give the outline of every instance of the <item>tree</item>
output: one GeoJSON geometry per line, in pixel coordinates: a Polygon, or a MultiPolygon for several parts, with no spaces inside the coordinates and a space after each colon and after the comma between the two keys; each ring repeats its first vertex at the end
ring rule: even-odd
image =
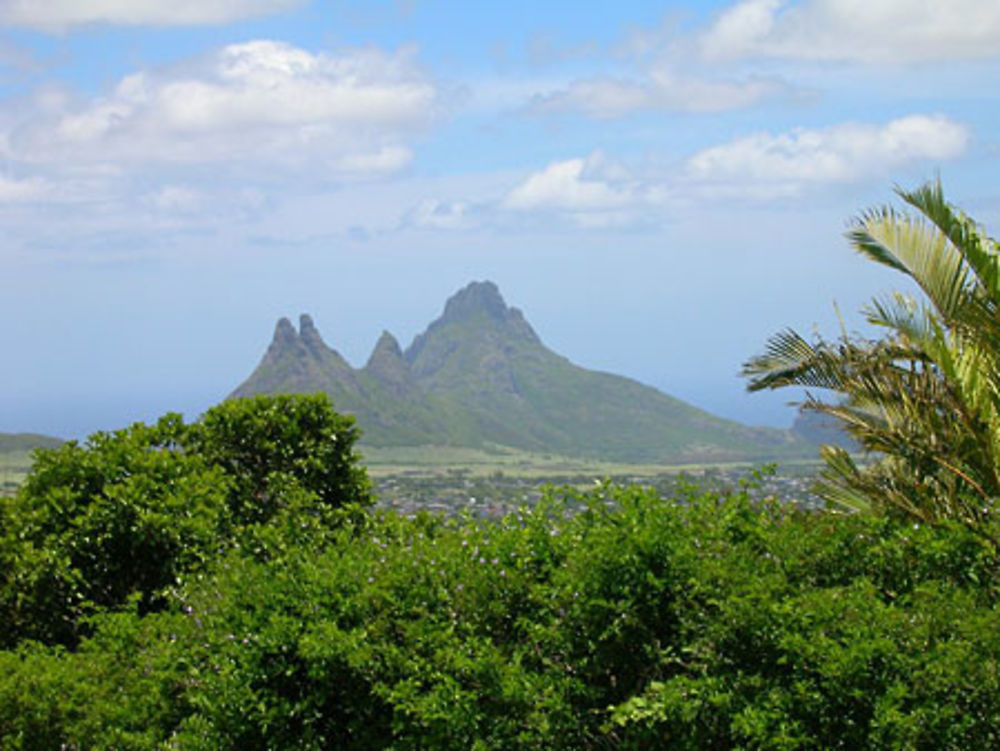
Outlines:
{"type": "Polygon", "coordinates": [[[0,505],[0,645],[29,637],[49,643],[73,644],[85,630],[83,617],[96,610],[121,606],[135,595],[142,613],[162,606],[161,592],[184,573],[198,568],[237,542],[253,540],[255,549],[264,549],[292,529],[298,537],[337,524],[337,507],[370,502],[369,482],[352,449],[358,434],[352,419],[335,413],[326,395],[261,397],[226,402],[209,410],[197,424],[185,425],[180,415],[169,413],[152,426],[139,423],[121,431],[95,433],[85,443],[69,442],[57,449],[38,451],[33,469],[15,497],[0,505]]]}
{"type": "Polygon", "coordinates": [[[878,341],[844,334],[837,341],[808,340],[789,329],[769,339],[764,353],[743,365],[751,391],[797,385],[839,393],[837,401],[826,401],[808,392],[802,407],[834,416],[870,456],[871,461],[860,465],[844,448],[823,447],[824,468],[816,491],[837,507],[858,510],[878,508],[928,522],[955,518],[996,541],[991,532],[994,501],[1000,494],[1000,258],[996,242],[968,216],[945,201],[940,182],[931,182],[911,191],[897,189],[898,196],[916,213],[885,207],[869,210],[856,219],[846,237],[863,256],[909,276],[923,292],[922,300],[899,292],[872,301],[864,310],[867,320],[887,333],[878,341]]]}
{"type": "Polygon", "coordinates": [[[120,431],[95,433],[83,445],[72,440],[57,449],[37,451],[34,466],[14,498],[6,500],[4,535],[0,541],[0,608],[0,635],[6,643],[27,636],[51,643],[72,644],[78,637],[82,617],[97,608],[122,605],[133,592],[140,593],[144,610],[155,606],[157,591],[172,583],[177,575],[198,565],[218,541],[225,518],[228,479],[198,456],[178,449],[187,430],[179,415],[166,415],[154,425],[137,424],[120,431]]]}
{"type": "Polygon", "coordinates": [[[223,470],[232,481],[231,509],[235,522],[250,523],[268,519],[278,508],[281,483],[291,481],[316,496],[316,502],[330,509],[354,503],[365,505],[371,502],[370,487],[365,470],[358,463],[354,445],[360,435],[353,418],[336,413],[327,395],[318,393],[311,395],[259,396],[228,401],[208,410],[199,423],[190,427],[185,443],[187,448],[223,470]]]}

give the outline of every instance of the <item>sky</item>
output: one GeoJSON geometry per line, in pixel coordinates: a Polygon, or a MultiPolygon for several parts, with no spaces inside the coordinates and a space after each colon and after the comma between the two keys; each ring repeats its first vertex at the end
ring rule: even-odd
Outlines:
{"type": "Polygon", "coordinates": [[[844,232],[865,209],[898,202],[892,190],[941,177],[947,197],[996,234],[1000,221],[1000,0],[744,0],[735,2],[362,0],[0,0],[0,317],[0,432],[32,431],[74,438],[178,410],[191,420],[232,391],[259,362],[279,317],[310,313],[327,342],[360,367],[384,328],[406,345],[439,314],[447,297],[472,280],[493,280],[551,348],[580,365],[630,376],[722,416],[754,424],[788,426],[794,417],[790,393],[746,394],[739,367],[783,327],[834,337],[842,325],[871,336],[859,311],[870,297],[905,287],[903,278],[862,259],[845,243],[844,232]]]}

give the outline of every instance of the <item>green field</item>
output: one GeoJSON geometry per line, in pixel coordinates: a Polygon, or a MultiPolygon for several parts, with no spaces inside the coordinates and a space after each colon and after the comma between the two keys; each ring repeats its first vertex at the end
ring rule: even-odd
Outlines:
{"type": "MultiPolygon", "coordinates": [[[[452,474],[470,477],[486,477],[502,474],[509,477],[538,480],[569,477],[585,478],[624,477],[638,478],[680,473],[699,474],[707,470],[730,472],[751,470],[759,465],[743,462],[700,464],[627,464],[542,453],[527,452],[508,447],[496,446],[487,450],[444,446],[382,447],[362,446],[359,450],[364,463],[373,479],[401,476],[445,477],[452,474]]],[[[11,495],[32,467],[31,450],[17,449],[0,452],[0,494],[11,495]]],[[[781,462],[781,469],[791,471],[809,470],[817,465],[817,460],[787,460],[781,462]]]]}
{"type": "Polygon", "coordinates": [[[0,496],[12,495],[18,486],[29,472],[32,464],[32,452],[37,448],[56,448],[62,443],[61,439],[45,435],[30,433],[0,433],[0,496]]]}
{"type": "MultiPolygon", "coordinates": [[[[616,483],[637,483],[656,488],[668,496],[672,493],[681,474],[721,487],[734,485],[760,465],[744,462],[701,464],[628,464],[543,453],[534,453],[502,446],[479,449],[443,446],[383,447],[360,446],[359,452],[373,482],[378,502],[409,511],[425,508],[429,510],[454,510],[468,507],[471,501],[495,514],[510,511],[525,502],[531,503],[545,484],[566,485],[585,488],[600,480],[609,479],[616,483]]],[[[801,480],[811,476],[819,463],[815,460],[781,461],[777,475],[767,487],[769,493],[788,500],[802,500],[806,484],[801,480]]],[[[19,447],[0,451],[0,496],[12,496],[31,469],[32,451],[19,447]]]]}
{"type": "MultiPolygon", "coordinates": [[[[363,463],[374,478],[402,474],[434,474],[459,472],[474,476],[490,475],[501,472],[507,475],[534,478],[562,475],[621,476],[653,476],[665,473],[698,472],[707,469],[729,470],[752,469],[760,465],[752,462],[732,462],[685,464],[630,464],[563,456],[557,454],[528,452],[497,445],[489,450],[444,446],[382,447],[361,446],[359,450],[363,463]]],[[[782,460],[781,467],[815,467],[818,463],[817,459],[782,460]]]]}
{"type": "Polygon", "coordinates": [[[0,452],[0,495],[11,495],[27,474],[30,469],[32,460],[30,451],[22,450],[0,452]]]}

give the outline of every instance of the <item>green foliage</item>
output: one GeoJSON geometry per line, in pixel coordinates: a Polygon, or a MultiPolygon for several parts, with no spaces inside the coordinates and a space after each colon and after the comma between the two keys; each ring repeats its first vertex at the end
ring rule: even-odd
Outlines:
{"type": "Polygon", "coordinates": [[[233,521],[242,524],[267,520],[277,509],[280,499],[275,486],[291,477],[300,488],[315,494],[317,503],[332,508],[349,504],[366,504],[370,502],[368,481],[363,468],[357,465],[353,447],[359,435],[353,419],[333,412],[329,399],[323,393],[315,395],[256,397],[228,401],[208,411],[197,424],[190,427],[184,442],[185,448],[223,470],[233,483],[230,495],[233,521]]]}
{"type": "Polygon", "coordinates": [[[28,645],[0,657],[0,746],[13,748],[342,749],[831,748],[986,748],[1000,742],[1000,635],[995,558],[977,535],[962,526],[902,524],[886,517],[815,514],[751,502],[743,491],[724,497],[688,486],[668,501],[648,490],[603,486],[585,494],[553,489],[539,506],[494,521],[342,512],[327,534],[296,537],[296,513],[266,528],[266,555],[236,545],[170,592],[168,609],[144,614],[137,607],[93,618],[93,633],[73,652],[28,645]]]}
{"type": "Polygon", "coordinates": [[[163,607],[163,589],[240,540],[262,554],[277,544],[269,525],[286,527],[293,512],[298,536],[332,524],[335,508],[368,500],[368,483],[363,471],[354,464],[353,445],[356,436],[352,421],[333,412],[325,396],[264,398],[226,403],[210,410],[199,424],[185,425],[179,415],[167,415],[152,426],[140,424],[112,433],[96,433],[83,446],[72,441],[56,449],[39,451],[31,473],[14,498],[3,500],[0,533],[0,643],[9,644],[24,637],[71,645],[87,630],[84,615],[124,604],[131,594],[138,593],[141,612],[163,607]]]}
{"type": "Polygon", "coordinates": [[[180,572],[197,566],[222,538],[227,481],[223,473],[195,455],[176,449],[186,430],[179,416],[167,415],[154,426],[138,425],[113,433],[96,433],[84,446],[71,441],[57,449],[37,452],[35,465],[15,498],[6,503],[2,558],[3,641],[26,636],[47,642],[72,643],[78,636],[82,616],[96,608],[120,605],[132,592],[142,592],[144,608],[154,606],[159,590],[172,583],[180,572]]]}
{"type": "Polygon", "coordinates": [[[162,614],[141,619],[135,609],[95,617],[95,635],[73,652],[25,641],[15,650],[0,653],[0,748],[27,751],[58,749],[119,749],[123,751],[150,751],[160,748],[189,709],[181,699],[186,683],[192,680],[191,642],[181,636],[186,625],[182,616],[162,614]]]}
{"type": "Polygon", "coordinates": [[[811,513],[753,500],[749,485],[723,495],[681,483],[671,499],[649,489],[599,484],[588,492],[550,488],[539,504],[497,519],[402,516],[363,509],[368,484],[353,462],[354,423],[333,415],[324,397],[281,397],[226,403],[190,426],[174,416],[40,454],[36,468],[16,498],[1,508],[4,651],[0,651],[0,748],[173,750],[478,749],[928,748],[992,748],[1000,744],[1000,612],[996,550],[977,531],[959,523],[916,524],[891,516],[811,513]]]}
{"type": "Polygon", "coordinates": [[[870,341],[844,334],[838,342],[808,341],[793,331],[781,332],[768,342],[766,353],[745,364],[751,390],[795,385],[835,392],[841,398],[833,404],[809,395],[803,407],[835,416],[874,460],[861,466],[844,449],[830,446],[823,449],[826,468],[816,491],[837,506],[857,510],[880,508],[923,522],[958,520],[998,543],[993,502],[1000,494],[1000,282],[997,243],[959,210],[945,202],[939,182],[910,191],[897,191],[916,216],[886,208],[870,211],[859,218],[847,237],[865,257],[905,274],[924,292],[923,301],[899,293],[873,301],[865,311],[869,321],[887,331],[884,340],[870,341]]]}

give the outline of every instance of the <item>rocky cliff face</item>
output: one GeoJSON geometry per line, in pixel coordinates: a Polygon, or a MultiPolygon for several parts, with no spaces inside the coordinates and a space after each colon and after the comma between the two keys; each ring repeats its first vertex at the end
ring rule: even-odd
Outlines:
{"type": "Polygon", "coordinates": [[[720,419],[630,379],[583,369],[545,347],[520,310],[508,306],[494,283],[486,281],[471,283],[448,300],[441,315],[404,351],[391,333],[383,332],[365,366],[355,369],[323,341],[310,316],[302,315],[298,332],[286,318],[278,322],[273,339],[258,368],[231,396],[271,393],[325,391],[338,409],[355,414],[364,432],[364,440],[374,445],[408,445],[431,444],[473,446],[500,444],[530,450],[631,461],[688,461],[774,458],[782,454],[802,454],[813,450],[790,432],[746,426],[720,419]]]}
{"type": "Polygon", "coordinates": [[[281,318],[278,322],[271,342],[260,363],[250,377],[233,392],[232,397],[248,396],[256,394],[299,393],[333,390],[358,390],[354,371],[343,357],[324,343],[310,316],[303,314],[300,318],[300,328],[297,332],[288,318],[281,318]]]}
{"type": "Polygon", "coordinates": [[[411,374],[409,364],[405,358],[398,342],[394,336],[384,330],[363,370],[373,378],[398,396],[403,397],[413,394],[419,390],[411,374]]]}

